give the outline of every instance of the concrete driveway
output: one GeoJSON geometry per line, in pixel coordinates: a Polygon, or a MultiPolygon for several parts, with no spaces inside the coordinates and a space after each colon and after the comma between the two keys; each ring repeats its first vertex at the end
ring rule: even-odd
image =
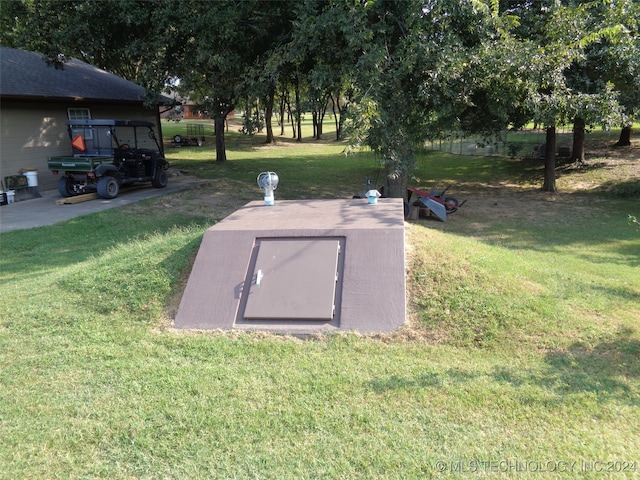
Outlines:
{"type": "Polygon", "coordinates": [[[50,225],[76,217],[137,202],[141,200],[183,191],[206,182],[193,176],[177,175],[170,175],[168,187],[158,189],[150,186],[129,191],[123,189],[117,198],[109,200],[99,198],[75,204],[57,204],[56,201],[62,199],[57,190],[49,190],[41,192],[42,198],[33,198],[26,192],[19,192],[18,200],[14,203],[0,207],[0,232],[31,228],[36,227],[50,225]]]}

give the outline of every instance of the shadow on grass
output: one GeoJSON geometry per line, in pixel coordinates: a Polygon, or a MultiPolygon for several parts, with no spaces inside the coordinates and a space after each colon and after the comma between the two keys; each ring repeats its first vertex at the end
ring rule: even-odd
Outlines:
{"type": "Polygon", "coordinates": [[[546,354],[544,358],[545,368],[538,371],[517,371],[507,368],[495,369],[494,378],[498,381],[505,382],[517,387],[528,385],[538,385],[562,397],[574,394],[592,394],[599,403],[614,400],[634,405],[640,405],[637,388],[632,385],[640,379],[640,366],[637,361],[640,355],[640,341],[632,338],[634,332],[629,329],[621,329],[612,339],[601,342],[594,346],[589,346],[581,342],[576,342],[566,349],[557,349],[546,354]]]}
{"type": "Polygon", "coordinates": [[[601,193],[614,196],[621,198],[640,198],[640,180],[629,180],[627,181],[610,181],[602,184],[594,191],[601,193]]]}
{"type": "Polygon", "coordinates": [[[407,378],[395,375],[382,379],[378,379],[368,382],[368,387],[375,392],[379,394],[391,391],[395,391],[430,388],[441,388],[447,386],[464,384],[474,381],[482,375],[478,373],[472,373],[452,369],[442,372],[431,372],[420,375],[414,378],[407,378]]]}
{"type": "Polygon", "coordinates": [[[599,343],[592,348],[580,342],[576,342],[566,350],[553,351],[546,355],[545,360],[548,367],[548,376],[545,380],[545,384],[560,394],[567,394],[585,392],[594,392],[600,400],[615,398],[628,401],[636,405],[640,405],[640,398],[627,381],[632,379],[636,380],[640,379],[640,366],[637,361],[640,356],[640,341],[632,339],[633,331],[629,329],[622,329],[613,339],[599,343]]]}
{"type": "MultiPolygon", "coordinates": [[[[576,342],[567,349],[551,351],[545,355],[539,368],[518,369],[506,366],[496,367],[490,374],[468,372],[452,369],[441,372],[431,372],[413,377],[392,376],[368,381],[368,387],[377,394],[395,391],[406,391],[418,389],[439,389],[481,382],[482,378],[502,384],[507,384],[516,389],[528,387],[540,388],[555,396],[560,403],[566,397],[574,394],[581,395],[591,395],[598,402],[616,401],[633,405],[640,405],[640,397],[635,385],[640,379],[640,366],[637,360],[640,356],[640,341],[632,338],[634,331],[624,328],[611,339],[590,347],[581,342],[576,342]]],[[[541,394],[540,401],[547,403],[550,397],[541,394]]],[[[530,396],[531,401],[535,402],[535,396],[530,396]]]]}
{"type": "MultiPolygon", "coordinates": [[[[602,191],[585,191],[548,193],[518,184],[502,183],[497,176],[495,182],[484,182],[481,178],[476,182],[463,181],[452,188],[453,196],[462,191],[458,197],[468,201],[451,222],[434,224],[441,230],[464,237],[473,237],[484,243],[511,250],[529,251],[554,254],[570,246],[569,254],[595,264],[616,264],[634,267],[640,265],[639,234],[628,224],[628,215],[633,214],[638,205],[635,196],[615,195],[611,194],[603,195],[602,191]]],[[[620,181],[605,185],[607,189],[611,185],[626,191],[640,191],[640,181],[620,181]]]]}
{"type": "MultiPolygon", "coordinates": [[[[225,178],[246,183],[246,188],[255,193],[255,199],[263,198],[256,184],[256,179],[259,173],[267,170],[276,172],[281,180],[276,193],[276,200],[281,199],[293,200],[350,198],[364,188],[366,178],[376,179],[379,174],[380,168],[374,156],[368,152],[357,153],[347,156],[340,154],[325,155],[316,153],[311,147],[306,154],[288,152],[287,158],[279,158],[277,149],[268,150],[268,146],[263,155],[232,159],[224,163],[195,161],[171,160],[177,167],[201,178],[213,179],[225,178]]],[[[231,196],[235,192],[226,192],[231,196]]]]}
{"type": "MultiPolygon", "coordinates": [[[[580,195],[575,197],[570,193],[571,198],[565,198],[564,203],[552,206],[544,205],[544,199],[532,200],[529,205],[534,209],[540,206],[541,213],[539,217],[523,213],[522,217],[514,216],[502,219],[496,218],[491,229],[482,241],[490,245],[496,245],[511,250],[533,251],[554,255],[565,246],[573,249],[565,253],[593,264],[616,265],[635,267],[640,266],[640,249],[638,245],[639,236],[628,224],[627,216],[621,212],[622,204],[609,203],[603,204],[591,203],[589,196],[580,195]],[[577,209],[584,209],[573,214],[570,202],[575,202],[577,209]],[[587,206],[591,206],[586,215],[587,206]]],[[[482,217],[478,214],[473,221],[482,221],[482,217]]],[[[469,204],[468,209],[474,208],[469,204]]]]}
{"type": "Polygon", "coordinates": [[[50,226],[2,233],[2,246],[3,254],[0,260],[0,268],[3,274],[20,280],[30,275],[38,275],[100,256],[104,252],[120,245],[126,244],[136,238],[143,238],[147,235],[165,233],[177,227],[189,227],[197,224],[199,217],[186,217],[180,214],[167,214],[159,211],[155,214],[146,216],[133,216],[121,213],[123,209],[119,208],[82,216],[50,226]]]}
{"type": "Polygon", "coordinates": [[[178,247],[161,251],[162,247],[157,241],[155,246],[146,249],[141,245],[130,247],[124,245],[107,251],[92,262],[90,269],[78,269],[74,275],[69,278],[62,279],[57,282],[60,291],[84,298],[96,298],[97,301],[83,303],[82,308],[93,317],[97,315],[108,316],[117,312],[126,312],[130,320],[154,320],[159,312],[152,307],[164,308],[167,298],[180,281],[182,274],[193,259],[202,239],[199,235],[178,247]],[[139,253],[140,258],[136,258],[135,250],[139,253]]]}
{"type": "MultiPolygon", "coordinates": [[[[280,130],[274,133],[274,143],[266,143],[266,139],[265,135],[249,135],[241,133],[235,128],[231,128],[225,132],[225,145],[227,152],[249,152],[257,150],[261,148],[271,148],[277,146],[293,145],[302,146],[306,144],[318,144],[331,145],[343,143],[344,145],[344,140],[336,140],[335,136],[335,132],[324,133],[321,140],[317,140],[311,136],[304,136],[301,141],[291,136],[288,131],[284,135],[280,135],[280,130]]],[[[179,151],[183,149],[186,152],[192,152],[196,153],[210,150],[212,158],[215,159],[216,145],[215,135],[207,135],[204,147],[183,147],[175,148],[170,139],[165,139],[164,144],[166,151],[179,151]]]]}

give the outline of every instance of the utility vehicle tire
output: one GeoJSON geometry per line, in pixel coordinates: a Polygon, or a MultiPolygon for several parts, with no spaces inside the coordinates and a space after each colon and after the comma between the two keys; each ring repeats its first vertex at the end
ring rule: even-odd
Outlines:
{"type": "Polygon", "coordinates": [[[76,194],[72,188],[72,181],[68,177],[64,176],[59,178],[57,183],[57,187],[60,195],[66,198],[67,197],[75,196],[76,194]]]}
{"type": "Polygon", "coordinates": [[[173,138],[173,142],[176,144],[178,144],[182,143],[182,137],[179,135],[175,135],[173,138]]]}
{"type": "Polygon", "coordinates": [[[458,210],[459,203],[457,199],[454,197],[445,197],[443,201],[447,204],[445,206],[447,213],[452,213],[458,210]]]}
{"type": "Polygon", "coordinates": [[[168,182],[168,175],[165,169],[159,169],[156,174],[152,181],[152,186],[156,188],[164,188],[167,186],[168,182]]]}
{"type": "Polygon", "coordinates": [[[107,175],[100,178],[97,185],[97,192],[100,198],[111,199],[116,198],[119,192],[119,184],[116,178],[112,176],[107,175]]]}

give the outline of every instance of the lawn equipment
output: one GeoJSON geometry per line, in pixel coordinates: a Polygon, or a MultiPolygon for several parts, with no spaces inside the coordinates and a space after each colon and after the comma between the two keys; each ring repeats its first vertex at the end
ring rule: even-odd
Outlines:
{"type": "Polygon", "coordinates": [[[446,221],[447,215],[456,212],[466,201],[466,200],[461,203],[454,197],[450,196],[445,197],[445,195],[450,186],[439,192],[434,187],[429,194],[416,188],[408,187],[407,199],[410,206],[418,206],[421,204],[428,208],[430,212],[431,212],[442,221],[446,221]],[[416,194],[418,198],[412,205],[411,198],[413,194],[416,194]]]}

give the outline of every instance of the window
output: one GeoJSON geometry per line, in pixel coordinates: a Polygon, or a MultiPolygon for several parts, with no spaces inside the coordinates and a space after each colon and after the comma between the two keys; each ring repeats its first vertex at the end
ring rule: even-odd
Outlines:
{"type": "MultiPolygon", "coordinates": [[[[68,108],[68,120],[73,121],[80,121],[87,120],[91,119],[91,113],[89,108],[68,108]]],[[[85,141],[93,139],[93,134],[92,129],[72,129],[71,133],[73,139],[78,135],[83,135],[85,141]]]]}
{"type": "Polygon", "coordinates": [[[86,120],[91,119],[91,114],[89,108],[68,108],[68,119],[72,121],[81,120],[86,120]]]}

